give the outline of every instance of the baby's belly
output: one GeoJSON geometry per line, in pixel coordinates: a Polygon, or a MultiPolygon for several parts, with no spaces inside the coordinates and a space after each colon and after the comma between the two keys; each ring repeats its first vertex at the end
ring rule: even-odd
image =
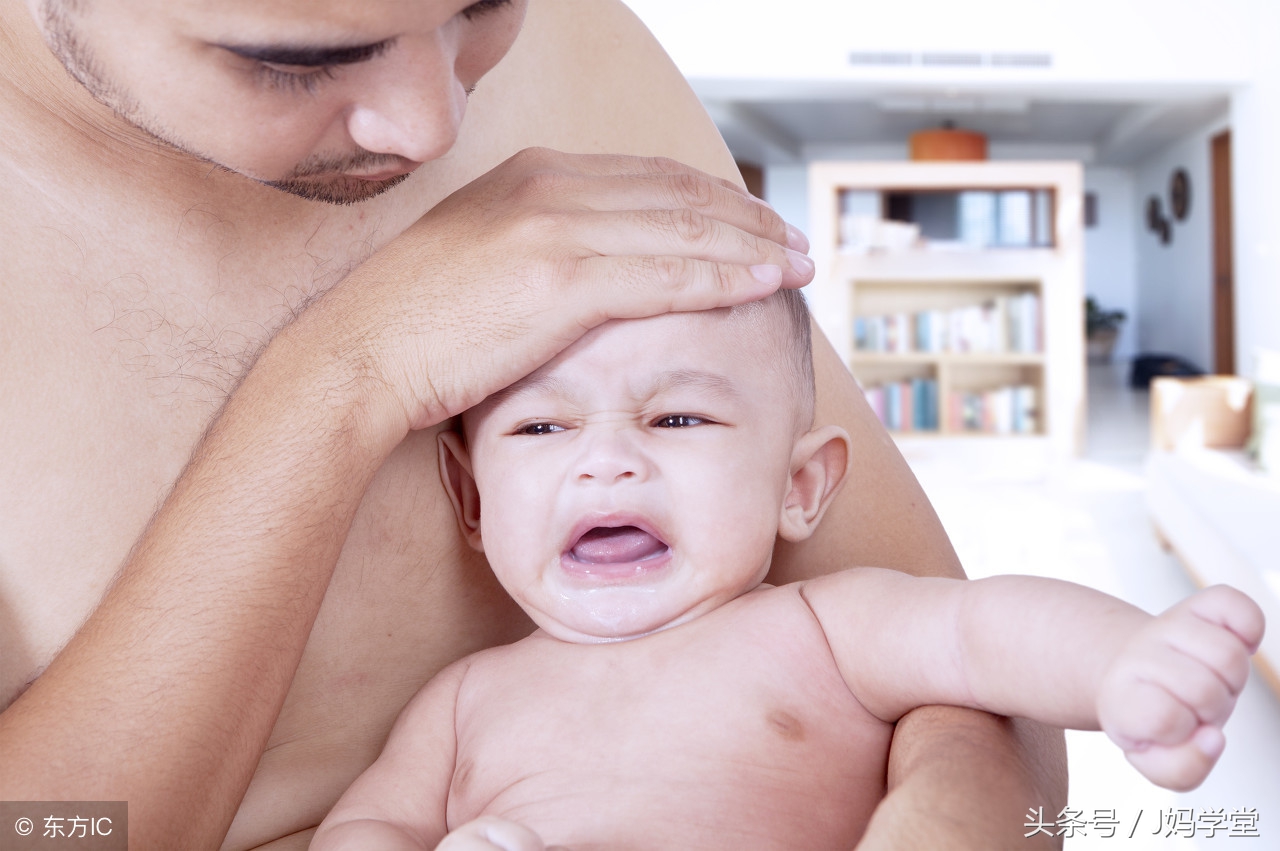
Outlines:
{"type": "Polygon", "coordinates": [[[851,849],[885,790],[888,751],[893,727],[869,715],[848,691],[807,608],[778,589],[680,627],[632,641],[589,647],[539,644],[534,638],[489,655],[494,664],[472,664],[457,706],[458,758],[447,812],[451,829],[484,814],[510,819],[537,831],[545,842],[575,849],[851,849]]]}
{"type": "Polygon", "coordinates": [[[501,794],[483,813],[508,819],[531,828],[547,842],[582,851],[597,849],[649,851],[732,849],[791,849],[795,851],[847,851],[856,845],[884,791],[887,735],[882,742],[866,742],[866,749],[847,748],[834,755],[828,748],[800,748],[786,764],[746,763],[729,755],[720,762],[682,760],[678,771],[618,771],[568,777],[530,777],[501,794]]]}

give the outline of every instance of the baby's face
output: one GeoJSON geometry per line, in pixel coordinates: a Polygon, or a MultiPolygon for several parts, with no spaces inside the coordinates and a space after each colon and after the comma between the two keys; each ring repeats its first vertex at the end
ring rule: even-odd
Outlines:
{"type": "Polygon", "coordinates": [[[767,572],[789,480],[793,446],[807,425],[808,413],[798,411],[795,370],[761,334],[780,334],[780,321],[758,308],[748,311],[674,314],[642,320],[611,322],[596,329],[543,368],[469,413],[466,422],[472,467],[479,494],[481,544],[503,586],[545,631],[566,641],[598,641],[634,637],[687,621],[759,585],[767,572]]]}

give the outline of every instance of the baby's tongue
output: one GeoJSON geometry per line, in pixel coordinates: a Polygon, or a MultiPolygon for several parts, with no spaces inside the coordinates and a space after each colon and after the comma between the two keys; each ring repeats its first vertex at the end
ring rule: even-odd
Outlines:
{"type": "Polygon", "coordinates": [[[584,534],[570,551],[579,562],[603,564],[639,561],[664,550],[667,546],[650,534],[634,526],[611,528],[597,527],[584,534]]]}

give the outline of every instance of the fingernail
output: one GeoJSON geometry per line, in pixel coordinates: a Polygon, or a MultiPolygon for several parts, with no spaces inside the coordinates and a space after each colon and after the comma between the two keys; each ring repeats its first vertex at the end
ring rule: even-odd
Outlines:
{"type": "Polygon", "coordinates": [[[1194,741],[1197,748],[1208,758],[1212,760],[1217,759],[1222,753],[1226,745],[1225,737],[1219,728],[1208,726],[1202,726],[1194,735],[1194,741]]]}
{"type": "Polygon", "coordinates": [[[787,253],[790,264],[793,270],[798,274],[802,276],[811,276],[815,270],[815,265],[813,260],[805,254],[787,248],[787,253]]]}
{"type": "Polygon", "coordinates": [[[776,284],[781,281],[782,273],[781,267],[771,264],[752,265],[749,269],[755,278],[762,283],[769,284],[776,284]]]}
{"type": "Polygon", "coordinates": [[[793,225],[787,224],[786,228],[787,236],[787,243],[788,247],[794,250],[807,253],[810,248],[810,243],[805,234],[793,225]]]}

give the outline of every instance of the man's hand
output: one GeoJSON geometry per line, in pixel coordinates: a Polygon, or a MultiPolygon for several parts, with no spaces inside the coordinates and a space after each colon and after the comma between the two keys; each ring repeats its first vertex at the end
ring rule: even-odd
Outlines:
{"type": "Polygon", "coordinates": [[[801,286],[814,276],[805,238],[768,207],[731,183],[666,159],[603,155],[569,155],[543,149],[525,150],[450,196],[331,291],[306,313],[329,317],[312,336],[332,356],[347,359],[362,386],[390,392],[373,415],[400,416],[394,426],[402,431],[441,422],[534,370],[593,327],[611,318],[630,318],[726,306],[759,299],[781,286],[801,286]]]}
{"type": "Polygon", "coordinates": [[[1214,586],[1198,593],[1161,614],[1133,635],[1105,672],[1098,696],[1099,723],[1110,738],[1125,750],[1127,759],[1155,784],[1181,791],[1193,789],[1203,781],[1226,745],[1221,728],[1230,715],[1249,674],[1249,657],[1257,650],[1264,631],[1264,614],[1250,598],[1226,586],[1214,586]]]}
{"type": "Polygon", "coordinates": [[[567,851],[561,846],[546,846],[540,837],[530,829],[516,823],[495,817],[482,817],[465,824],[448,834],[437,847],[437,851],[567,851]]]}

